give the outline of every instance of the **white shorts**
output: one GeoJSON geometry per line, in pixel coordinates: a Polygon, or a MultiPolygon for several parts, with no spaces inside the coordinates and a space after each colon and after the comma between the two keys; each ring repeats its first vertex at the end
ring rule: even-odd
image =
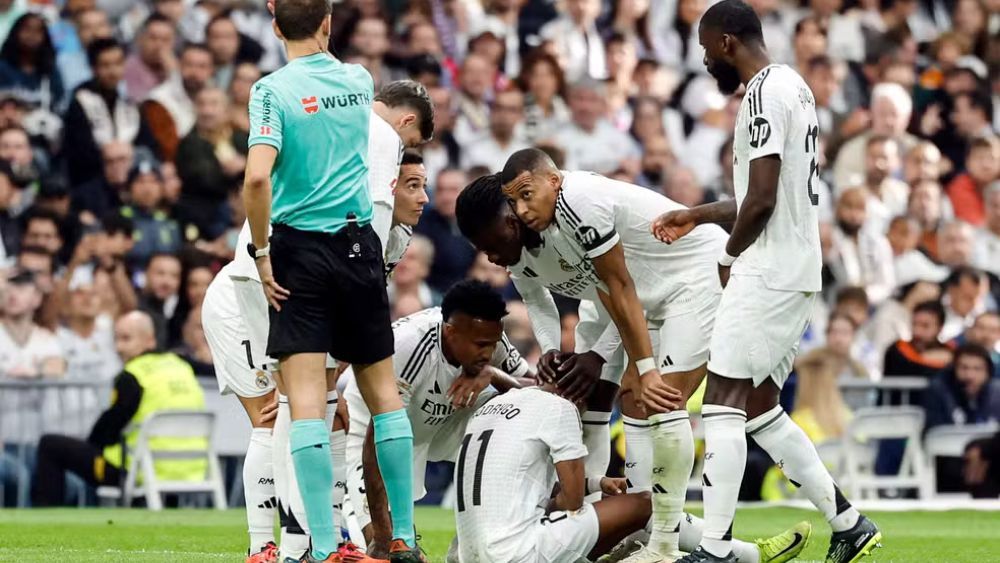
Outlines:
{"type": "MultiPolygon", "coordinates": [[[[593,302],[582,300],[578,309],[579,320],[575,332],[575,353],[582,353],[592,350],[611,320],[606,314],[601,315],[593,302]]],[[[619,340],[619,344],[616,350],[603,366],[600,380],[620,385],[625,369],[625,358],[624,347],[619,340]]]]}
{"type": "Polygon", "coordinates": [[[718,283],[714,284],[707,283],[687,286],[682,290],[686,294],[684,310],[675,314],[671,314],[668,306],[666,318],[647,321],[647,325],[654,355],[661,374],[667,374],[691,371],[707,363],[709,359],[710,342],[716,322],[716,317],[721,295],[721,288],[718,283]]]}
{"type": "Polygon", "coordinates": [[[526,534],[530,542],[534,544],[529,557],[524,559],[525,563],[575,563],[588,560],[587,556],[599,540],[599,521],[595,510],[591,504],[584,504],[581,509],[575,512],[553,512],[542,519],[531,534],[526,534]]]}
{"type": "Polygon", "coordinates": [[[275,388],[274,382],[267,370],[273,361],[266,355],[268,324],[267,303],[259,282],[248,279],[233,280],[228,275],[220,274],[212,281],[207,290],[202,308],[202,324],[212,355],[220,391],[223,395],[232,394],[245,398],[253,398],[266,395],[275,388]]]}
{"type": "Polygon", "coordinates": [[[736,379],[752,379],[755,388],[770,377],[780,388],[791,371],[801,338],[808,326],[817,296],[815,292],[784,291],[768,289],[760,276],[732,275],[723,294],[711,343],[710,371],[724,377],[736,379]]]}

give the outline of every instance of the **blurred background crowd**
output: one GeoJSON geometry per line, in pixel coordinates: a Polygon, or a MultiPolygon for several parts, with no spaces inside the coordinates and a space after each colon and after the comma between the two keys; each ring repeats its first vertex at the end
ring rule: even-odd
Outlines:
{"type": "MultiPolygon", "coordinates": [[[[245,215],[239,193],[247,150],[249,92],[253,82],[282,65],[285,57],[262,0],[0,0],[0,259],[4,265],[0,319],[0,378],[110,381],[121,368],[112,331],[115,318],[138,307],[155,317],[159,346],[186,357],[201,375],[212,376],[212,360],[200,324],[200,306],[212,277],[231,256],[245,215]]],[[[820,194],[825,290],[804,343],[786,405],[817,442],[842,437],[853,408],[837,389],[842,380],[921,376],[932,382],[922,397],[927,426],[1000,420],[1000,83],[1000,0],[749,0],[762,19],[771,59],[797,69],[814,91],[821,129],[821,172],[812,185],[820,194]]],[[[529,359],[539,357],[527,314],[505,272],[476,253],[455,227],[455,198],[472,179],[497,170],[514,150],[542,146],[565,169],[585,169],[641,185],[689,206],[732,197],[732,133],[740,98],[723,96],[703,67],[696,27],[710,0],[344,0],[334,3],[333,54],[368,68],[377,86],[407,76],[427,85],[436,110],[434,140],[422,149],[430,197],[413,242],[390,282],[390,298],[397,318],[436,304],[450,284],[469,276],[490,282],[510,298],[509,335],[529,359]]],[[[571,350],[576,304],[560,301],[566,350],[571,350]]],[[[971,485],[988,472],[957,471],[955,486],[971,485]]],[[[1000,447],[984,442],[979,453],[986,458],[1000,447]]]]}

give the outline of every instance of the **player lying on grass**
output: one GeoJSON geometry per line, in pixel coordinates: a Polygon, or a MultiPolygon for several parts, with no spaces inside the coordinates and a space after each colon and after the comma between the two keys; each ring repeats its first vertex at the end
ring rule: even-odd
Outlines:
{"type": "MultiPolygon", "coordinates": [[[[295,559],[302,557],[309,545],[301,499],[298,495],[288,447],[288,427],[290,423],[287,400],[283,400],[278,410],[277,431],[270,430],[276,423],[265,416],[267,405],[275,400],[275,381],[280,375],[268,373],[274,363],[264,353],[269,325],[267,305],[253,260],[245,250],[251,238],[246,222],[239,236],[235,259],[224,267],[209,286],[202,312],[203,327],[214,358],[221,394],[236,394],[254,426],[244,468],[247,515],[251,539],[248,561],[266,563],[277,559],[273,533],[274,514],[277,507],[282,517],[282,554],[295,559]]],[[[418,108],[421,89],[408,80],[388,84],[376,98],[370,123],[369,142],[370,187],[375,205],[375,223],[386,250],[385,262],[388,269],[400,260],[428,197],[425,190],[426,174],[419,156],[411,153],[399,154],[403,147],[420,145],[419,123],[424,111],[418,108]]],[[[328,420],[332,420],[336,400],[334,370],[329,371],[328,420]]],[[[343,452],[343,426],[331,436],[331,453],[343,452]]]]}
{"type": "Polygon", "coordinates": [[[560,172],[544,152],[529,148],[512,154],[500,175],[504,192],[513,202],[515,213],[530,229],[542,234],[546,244],[554,247],[563,260],[572,267],[591,272],[586,279],[592,301],[601,301],[620,334],[631,365],[635,365],[639,375],[636,393],[649,413],[647,419],[652,439],[653,527],[648,553],[636,555],[634,562],[655,562],[677,554],[678,528],[693,463],[694,443],[685,403],[704,379],[715,312],[721,292],[715,262],[725,243],[725,231],[713,224],[692,230],[690,240],[680,245],[662,245],[650,235],[651,222],[660,214],[685,207],[647,189],[587,172],[560,172]]]}
{"type": "MultiPolygon", "coordinates": [[[[504,334],[502,320],[507,313],[503,297],[484,282],[465,280],[454,285],[445,295],[441,307],[428,309],[396,321],[393,327],[396,346],[394,361],[398,386],[414,434],[413,484],[415,501],[423,496],[424,471],[427,461],[454,461],[468,420],[475,408],[498,390],[503,391],[520,385],[515,378],[534,378],[533,372],[504,334]],[[481,394],[491,383],[495,389],[481,394]]],[[[389,538],[389,512],[381,492],[383,487],[373,455],[362,457],[362,448],[372,446],[369,428],[371,417],[353,377],[349,376],[345,392],[350,420],[347,454],[350,497],[361,526],[365,529],[368,556],[385,556],[389,538]],[[371,511],[366,503],[366,490],[371,503],[371,511]]]]}
{"type": "MultiPolygon", "coordinates": [[[[588,452],[582,442],[581,421],[578,406],[553,393],[554,385],[513,390],[494,397],[477,409],[466,427],[455,468],[457,535],[457,549],[461,562],[575,563],[581,559],[596,560],[630,534],[647,526],[652,512],[649,493],[624,494],[624,480],[584,474],[584,460],[588,452]],[[586,494],[596,490],[609,496],[592,504],[583,502],[586,494]]],[[[742,563],[789,561],[804,549],[811,529],[805,521],[781,535],[752,544],[739,542],[742,563]]],[[[696,547],[700,536],[696,517],[682,517],[679,531],[689,549],[696,547]]]]}

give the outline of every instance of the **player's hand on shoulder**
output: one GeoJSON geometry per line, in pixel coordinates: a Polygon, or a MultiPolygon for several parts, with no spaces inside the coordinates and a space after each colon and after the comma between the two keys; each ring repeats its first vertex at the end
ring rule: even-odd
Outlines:
{"type": "Polygon", "coordinates": [[[268,303],[278,311],[281,310],[281,302],[287,299],[290,294],[288,290],[282,287],[275,281],[269,255],[255,260],[255,262],[258,272],[268,303]]]}
{"type": "Polygon", "coordinates": [[[684,400],[681,392],[667,383],[656,369],[640,375],[639,383],[640,389],[639,400],[648,413],[658,413],[674,411],[684,407],[684,400]]]}
{"type": "Polygon", "coordinates": [[[558,369],[564,359],[565,354],[557,350],[549,350],[542,355],[537,366],[537,376],[540,384],[550,383],[554,383],[559,379],[558,369]]]}
{"type": "Polygon", "coordinates": [[[601,478],[601,489],[604,494],[608,496],[616,496],[625,494],[627,490],[627,479],[623,477],[622,478],[610,477],[606,476],[601,478]]]}
{"type": "Polygon", "coordinates": [[[670,244],[684,236],[693,230],[697,225],[694,213],[689,209],[680,209],[667,212],[658,217],[652,224],[651,228],[653,236],[662,242],[670,244]]]}
{"type": "Polygon", "coordinates": [[[583,401],[590,395],[600,378],[605,359],[591,350],[580,354],[569,354],[556,369],[558,377],[556,384],[559,390],[560,395],[574,403],[583,401]]]}

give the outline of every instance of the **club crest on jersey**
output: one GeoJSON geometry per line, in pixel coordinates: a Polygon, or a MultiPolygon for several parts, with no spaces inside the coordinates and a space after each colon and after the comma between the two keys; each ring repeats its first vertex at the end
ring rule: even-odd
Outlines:
{"type": "Polygon", "coordinates": [[[310,97],[302,98],[301,103],[306,114],[316,114],[319,110],[319,106],[318,101],[316,96],[312,96],[310,97]]]}
{"type": "Polygon", "coordinates": [[[559,258],[559,264],[561,269],[566,272],[572,272],[576,270],[576,269],[562,258],[559,258]]]}
{"type": "Polygon", "coordinates": [[[600,235],[596,229],[585,225],[578,228],[575,235],[578,240],[583,246],[588,247],[592,246],[598,239],[600,235]]]}
{"type": "Polygon", "coordinates": [[[262,371],[256,371],[255,385],[260,389],[266,389],[270,383],[270,379],[266,373],[262,371]]]}
{"type": "Polygon", "coordinates": [[[758,148],[767,143],[771,133],[771,126],[765,118],[759,116],[754,118],[749,127],[749,143],[754,148],[758,148]]]}

